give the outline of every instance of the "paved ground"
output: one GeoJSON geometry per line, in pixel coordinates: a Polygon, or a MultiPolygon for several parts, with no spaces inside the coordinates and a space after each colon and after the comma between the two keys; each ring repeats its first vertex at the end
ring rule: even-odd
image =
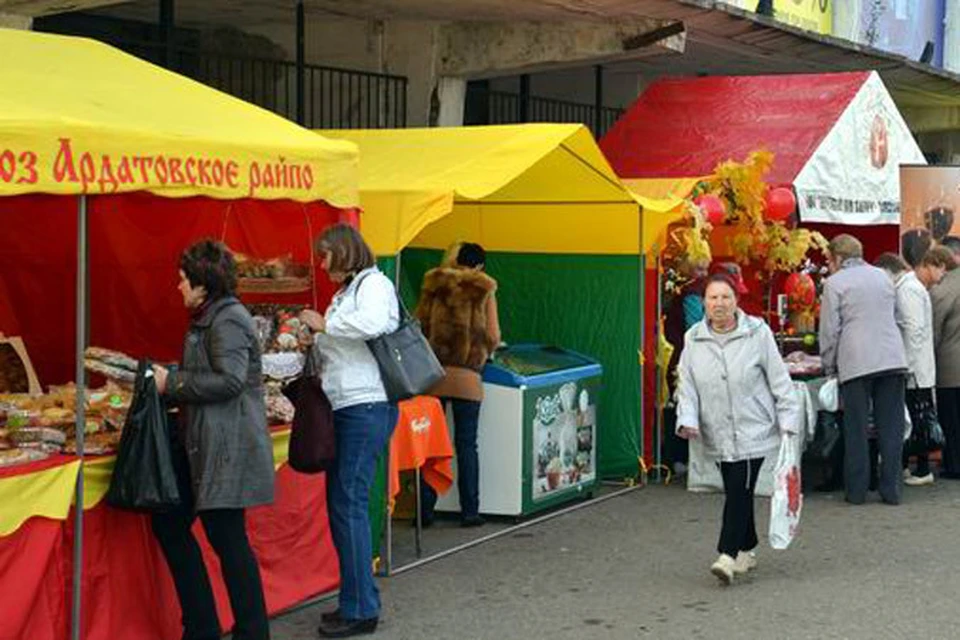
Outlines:
{"type": "MultiPolygon", "coordinates": [[[[780,553],[761,546],[758,571],[731,588],[723,588],[707,570],[715,555],[721,496],[689,494],[678,487],[648,487],[574,512],[381,582],[385,610],[376,639],[419,639],[542,638],[552,640],[603,638],[960,638],[952,626],[960,615],[960,483],[945,481],[932,488],[905,488],[905,504],[893,508],[874,501],[859,508],[845,504],[840,494],[807,495],[800,535],[792,548],[780,553]]],[[[274,620],[273,640],[313,639],[320,613],[334,606],[327,602],[274,620]]],[[[768,501],[757,500],[759,524],[766,528],[768,501]]]]}

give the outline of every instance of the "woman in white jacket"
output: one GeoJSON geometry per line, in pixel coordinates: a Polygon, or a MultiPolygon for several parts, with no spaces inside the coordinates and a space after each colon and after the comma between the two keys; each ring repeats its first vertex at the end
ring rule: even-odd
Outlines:
{"type": "Polygon", "coordinates": [[[705,453],[719,462],[726,494],[722,528],[718,544],[719,557],[710,569],[724,584],[731,584],[736,574],[743,574],[757,566],[754,550],[758,543],[754,514],[753,496],[759,471],[765,458],[779,449],[781,436],[795,436],[799,427],[800,408],[793,386],[771,330],[761,319],[747,315],[739,309],[735,285],[727,274],[716,274],[707,280],[704,296],[706,317],[687,332],[678,368],[678,433],[682,438],[702,438],[705,453]]]}
{"type": "MultiPolygon", "coordinates": [[[[919,403],[933,403],[933,390],[936,385],[936,366],[934,344],[932,303],[927,288],[918,276],[901,257],[893,253],[884,253],[875,260],[875,265],[888,273],[893,281],[896,289],[896,319],[904,344],[909,370],[905,399],[912,423],[916,425],[919,421],[919,403]]],[[[925,452],[917,455],[916,475],[912,474],[909,467],[909,453],[905,450],[903,455],[904,483],[911,486],[920,486],[934,484],[934,477],[930,470],[928,456],[925,452]]],[[[917,268],[923,270],[925,280],[931,280],[929,273],[930,265],[925,263],[926,257],[917,268]]]]}
{"type": "Polygon", "coordinates": [[[336,225],[327,230],[316,243],[316,250],[330,279],[340,286],[325,314],[305,310],[300,317],[314,333],[314,346],[322,364],[323,389],[333,408],[336,439],[336,464],[326,475],[329,524],[340,567],[339,609],[322,616],[319,634],[323,637],[341,638],[375,632],[380,614],[380,597],[373,575],[369,512],[369,494],[378,457],[386,447],[397,420],[397,406],[388,401],[377,363],[367,345],[367,340],[395,331],[399,324],[399,304],[393,283],[375,267],[373,254],[357,230],[346,225],[336,225]]]}

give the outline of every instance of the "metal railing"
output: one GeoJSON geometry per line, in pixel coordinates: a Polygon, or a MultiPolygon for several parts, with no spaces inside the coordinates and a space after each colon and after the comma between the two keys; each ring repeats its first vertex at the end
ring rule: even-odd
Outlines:
{"type": "MultiPolygon", "coordinates": [[[[131,54],[164,67],[295,121],[298,113],[298,64],[288,60],[227,54],[179,44],[168,46],[155,40],[141,41],[115,37],[103,39],[131,54]]],[[[304,107],[303,127],[312,128],[401,128],[407,126],[407,77],[307,64],[303,67],[304,107]]]]}
{"type": "MultiPolygon", "coordinates": [[[[304,78],[304,125],[308,128],[397,128],[406,126],[407,79],[403,77],[307,64],[303,66],[304,78]]],[[[286,61],[257,59],[202,53],[193,57],[193,64],[188,66],[182,58],[173,68],[180,73],[293,120],[297,120],[297,64],[286,61]]]]}
{"type": "MultiPolygon", "coordinates": [[[[624,114],[624,109],[609,107],[601,107],[599,122],[595,105],[530,96],[526,109],[526,122],[547,122],[584,123],[599,139],[624,114]]],[[[521,95],[513,93],[494,91],[483,91],[480,95],[485,113],[473,113],[470,118],[471,124],[512,124],[524,122],[521,95]]]]}

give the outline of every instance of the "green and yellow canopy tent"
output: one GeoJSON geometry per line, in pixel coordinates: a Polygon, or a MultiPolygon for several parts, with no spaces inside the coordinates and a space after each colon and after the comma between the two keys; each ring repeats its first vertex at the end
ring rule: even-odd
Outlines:
{"type": "MultiPolygon", "coordinates": [[[[457,241],[480,242],[488,251],[488,271],[498,280],[501,321],[507,343],[535,342],[560,345],[596,358],[604,367],[604,391],[599,403],[599,472],[606,477],[634,476],[642,449],[641,391],[644,248],[640,205],[613,172],[587,129],[581,125],[530,124],[510,126],[385,130],[322,131],[323,136],[355,142],[360,150],[361,228],[387,271],[397,277],[407,304],[415,305],[424,273],[439,264],[444,250],[457,241]]],[[[663,208],[666,203],[648,199],[651,208],[663,208]]]]}

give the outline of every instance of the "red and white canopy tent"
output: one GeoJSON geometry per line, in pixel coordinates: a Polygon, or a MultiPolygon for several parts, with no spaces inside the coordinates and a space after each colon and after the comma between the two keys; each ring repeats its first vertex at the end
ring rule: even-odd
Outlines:
{"type": "Polygon", "coordinates": [[[717,164],[728,159],[742,160],[752,151],[763,148],[775,153],[774,167],[766,179],[772,185],[791,185],[796,189],[801,223],[829,235],[840,232],[836,225],[861,227],[846,230],[862,238],[869,255],[897,249],[900,212],[899,164],[926,164],[923,155],[878,74],[872,71],[828,74],[686,78],[665,78],[652,84],[599,143],[617,174],[643,195],[642,179],[699,177],[711,174],[717,164]]]}
{"type": "MultiPolygon", "coordinates": [[[[640,199],[658,203],[682,202],[701,177],[711,175],[718,164],[727,160],[743,161],[751,151],[765,149],[774,153],[774,166],[765,179],[772,186],[792,186],[796,191],[801,224],[829,237],[845,231],[862,240],[868,260],[886,251],[899,250],[900,194],[899,165],[926,163],[923,155],[877,72],[863,72],[799,75],[665,78],[652,83],[599,143],[615,172],[640,199]]],[[[663,216],[663,220],[644,220],[643,247],[664,247],[668,222],[682,217],[680,206],[670,215],[647,210],[646,216],[663,216]]],[[[645,296],[646,326],[657,327],[659,294],[645,296]]],[[[650,331],[644,338],[645,361],[656,361],[656,331],[650,331]]],[[[648,366],[644,375],[644,396],[655,397],[655,369],[648,366]]],[[[657,281],[654,262],[648,262],[645,280],[649,292],[657,281]]],[[[651,401],[643,424],[653,425],[651,401]]]]}

